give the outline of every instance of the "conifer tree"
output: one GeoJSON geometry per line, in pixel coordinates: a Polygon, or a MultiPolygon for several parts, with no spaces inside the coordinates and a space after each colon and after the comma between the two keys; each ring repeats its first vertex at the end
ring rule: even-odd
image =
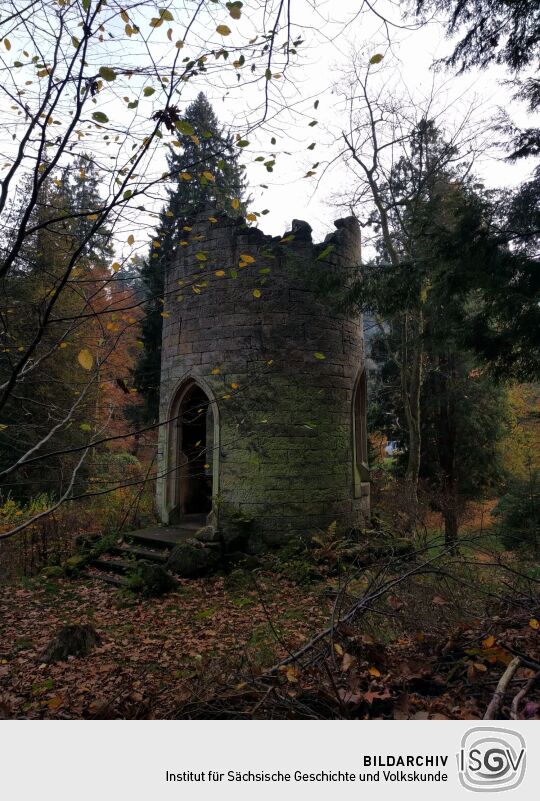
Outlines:
{"type": "MultiPolygon", "coordinates": [[[[105,271],[111,258],[110,233],[105,225],[84,252],[65,287],[56,308],[55,318],[48,323],[32,361],[3,409],[0,430],[0,470],[7,470],[54,429],[42,450],[49,452],[79,447],[85,443],[91,430],[98,393],[97,381],[77,362],[77,355],[83,348],[95,352],[102,328],[91,314],[106,279],[105,271]]],[[[101,205],[98,189],[99,176],[92,160],[86,156],[77,158],[58,178],[42,187],[35,210],[28,224],[36,228],[33,237],[27,237],[14,271],[3,281],[0,314],[3,324],[0,330],[0,384],[8,382],[18,356],[33,340],[41,326],[44,301],[62,279],[66,264],[87,236],[89,223],[83,214],[101,205]]],[[[44,492],[54,495],[61,491],[79,457],[69,455],[62,459],[54,457],[35,464],[22,463],[3,483],[4,489],[15,497],[24,498],[44,492]]],[[[12,203],[12,219],[16,224],[28,186],[24,184],[12,203]]],[[[3,247],[9,247],[12,228],[4,232],[3,247]]]]}
{"type": "Polygon", "coordinates": [[[244,212],[243,198],[245,190],[243,170],[238,161],[239,151],[234,145],[232,136],[223,130],[205,94],[201,93],[187,109],[182,121],[191,133],[184,139],[181,150],[174,149],[168,156],[168,163],[173,182],[165,205],[160,215],[157,233],[150,248],[150,252],[140,272],[146,298],[144,318],[141,325],[142,351],[133,375],[134,383],[144,399],[144,405],[132,411],[139,417],[135,422],[148,421],[156,421],[158,417],[163,299],[166,270],[174,259],[178,244],[185,236],[183,229],[199,211],[212,204],[216,209],[239,215],[244,212]]]}

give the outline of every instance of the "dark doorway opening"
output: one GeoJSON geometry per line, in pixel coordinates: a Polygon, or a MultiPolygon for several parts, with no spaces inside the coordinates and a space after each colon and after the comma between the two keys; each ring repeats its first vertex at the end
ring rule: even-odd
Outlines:
{"type": "Polygon", "coordinates": [[[370,474],[368,460],[367,404],[367,379],[366,370],[364,369],[357,380],[354,392],[353,401],[353,418],[352,422],[353,428],[353,460],[354,482],[355,497],[360,497],[362,493],[361,488],[361,484],[370,481],[370,474]]]}
{"type": "Polygon", "coordinates": [[[209,399],[198,385],[193,385],[183,397],[179,411],[178,423],[179,507],[181,515],[208,514],[212,508],[212,452],[213,416],[209,399]]]}

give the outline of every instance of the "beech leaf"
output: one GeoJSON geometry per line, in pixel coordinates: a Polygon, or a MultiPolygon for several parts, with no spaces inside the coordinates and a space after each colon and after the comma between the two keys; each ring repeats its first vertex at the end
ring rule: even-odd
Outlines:
{"type": "Polygon", "coordinates": [[[93,357],[88,349],[82,349],[78,354],[77,359],[80,365],[86,370],[91,370],[93,366],[93,357]]]}

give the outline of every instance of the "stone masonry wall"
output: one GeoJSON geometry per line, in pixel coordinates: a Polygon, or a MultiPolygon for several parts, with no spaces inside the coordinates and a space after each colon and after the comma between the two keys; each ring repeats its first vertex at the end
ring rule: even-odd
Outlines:
{"type": "MultiPolygon", "coordinates": [[[[352,406],[354,384],[364,363],[362,319],[336,311],[317,287],[330,275],[345,284],[360,265],[360,233],[354,217],[335,222],[337,230],[321,245],[312,245],[309,225],[296,221],[284,238],[271,238],[232,219],[209,212],[198,217],[179,249],[179,257],[169,271],[165,295],[161,386],[160,419],[167,420],[174,394],[187,376],[204,381],[218,407],[220,426],[219,451],[219,491],[214,503],[220,528],[225,532],[240,518],[253,521],[252,530],[267,542],[282,542],[292,535],[324,529],[335,520],[342,529],[361,525],[369,509],[369,485],[364,483],[356,494],[353,470],[352,406]]],[[[175,470],[167,454],[168,426],[162,426],[158,454],[160,473],[175,470]]],[[[166,479],[158,485],[158,501],[164,522],[168,522],[166,479]]]]}

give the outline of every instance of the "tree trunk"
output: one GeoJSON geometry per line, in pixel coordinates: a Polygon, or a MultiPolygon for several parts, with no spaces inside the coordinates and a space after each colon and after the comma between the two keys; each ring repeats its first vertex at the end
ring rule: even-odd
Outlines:
{"type": "Polygon", "coordinates": [[[418,511],[418,484],[421,455],[421,407],[420,403],[422,380],[423,348],[422,338],[423,330],[423,313],[419,311],[414,314],[411,324],[409,314],[405,315],[403,338],[401,373],[401,390],[408,430],[408,460],[405,476],[405,488],[409,525],[411,529],[416,520],[418,511]],[[413,328],[411,333],[408,328],[413,328]]]}
{"type": "Polygon", "coordinates": [[[445,508],[443,513],[445,532],[445,545],[452,548],[456,546],[458,541],[459,523],[456,509],[452,506],[451,508],[445,508]]]}

